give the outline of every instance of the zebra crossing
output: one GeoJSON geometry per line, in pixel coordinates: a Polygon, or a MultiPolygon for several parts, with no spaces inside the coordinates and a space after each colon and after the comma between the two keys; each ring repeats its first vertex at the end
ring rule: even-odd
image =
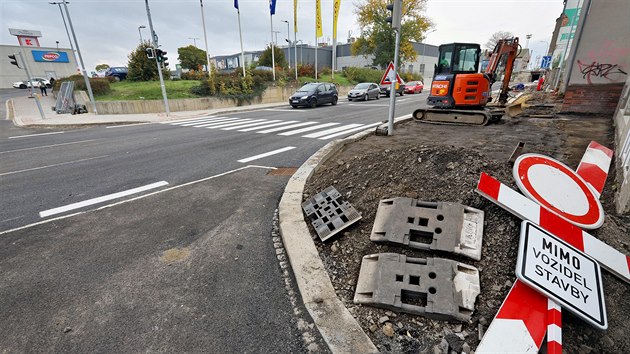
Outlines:
{"type": "Polygon", "coordinates": [[[377,126],[381,123],[365,124],[344,124],[333,122],[327,123],[311,122],[301,122],[294,120],[262,119],[230,117],[214,116],[208,116],[204,117],[194,118],[165,122],[161,122],[161,124],[183,127],[214,129],[229,131],[248,132],[254,132],[260,134],[275,134],[281,136],[291,136],[300,135],[301,137],[314,139],[325,140],[377,126]]]}

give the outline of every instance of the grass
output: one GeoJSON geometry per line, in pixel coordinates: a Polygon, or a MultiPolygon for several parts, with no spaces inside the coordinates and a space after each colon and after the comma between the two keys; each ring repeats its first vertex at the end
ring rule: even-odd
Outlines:
{"type": "MultiPolygon", "coordinates": [[[[100,95],[95,97],[96,100],[101,101],[134,100],[155,100],[162,99],[160,81],[134,82],[126,80],[123,81],[111,83],[111,92],[105,95],[100,95]]],[[[193,80],[187,80],[171,81],[165,81],[166,92],[169,99],[189,98],[197,98],[200,97],[189,92],[191,87],[199,85],[199,81],[193,80]]]]}

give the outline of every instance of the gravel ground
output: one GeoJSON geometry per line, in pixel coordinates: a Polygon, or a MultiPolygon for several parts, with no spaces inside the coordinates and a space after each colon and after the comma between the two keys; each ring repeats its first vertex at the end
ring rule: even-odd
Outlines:
{"type": "MultiPolygon", "coordinates": [[[[516,261],[520,220],[474,192],[480,173],[485,172],[516,189],[508,159],[518,141],[525,142],[525,152],[536,152],[549,155],[575,168],[591,139],[613,147],[610,120],[597,117],[556,116],[553,120],[528,118],[504,120],[498,124],[485,127],[471,127],[436,125],[408,121],[396,126],[395,135],[388,137],[371,136],[347,146],[324,163],[307,182],[304,200],[332,185],[362,214],[362,219],[348,229],[323,243],[311,232],[338,295],[381,352],[430,353],[472,353],[479,343],[480,337],[491,321],[516,278],[514,272],[516,261]],[[477,267],[480,272],[481,290],[470,324],[432,320],[420,316],[352,304],[362,256],[392,251],[414,257],[436,256],[456,260],[477,267]],[[435,202],[456,202],[483,210],[485,214],[482,258],[479,262],[447,253],[433,253],[372,243],[369,239],[379,200],[394,197],[406,197],[435,202]]],[[[630,286],[604,271],[604,285],[609,323],[608,331],[600,331],[563,310],[563,343],[566,353],[630,352],[630,314],[630,286]]],[[[608,215],[603,227],[591,233],[623,252],[630,253],[630,218],[612,215],[614,182],[610,177],[601,200],[608,215]]],[[[613,165],[610,176],[616,175],[613,165]]]]}

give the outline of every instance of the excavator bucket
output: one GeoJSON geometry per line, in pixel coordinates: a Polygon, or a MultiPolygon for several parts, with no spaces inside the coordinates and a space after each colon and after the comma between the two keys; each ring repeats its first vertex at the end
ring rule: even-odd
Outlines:
{"type": "Polygon", "coordinates": [[[510,117],[515,117],[517,116],[524,111],[523,106],[524,103],[531,98],[531,95],[520,95],[516,100],[511,103],[508,103],[505,109],[506,114],[510,117]]]}

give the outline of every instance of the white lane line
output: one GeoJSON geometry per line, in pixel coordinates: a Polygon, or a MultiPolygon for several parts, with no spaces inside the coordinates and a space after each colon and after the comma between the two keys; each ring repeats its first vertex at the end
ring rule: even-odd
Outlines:
{"type": "Polygon", "coordinates": [[[303,126],[308,125],[315,124],[318,122],[301,122],[303,123],[291,124],[293,125],[283,126],[279,127],[260,131],[255,132],[258,133],[263,134],[268,133],[285,130],[303,126]]]}
{"type": "Polygon", "coordinates": [[[12,150],[0,152],[0,154],[4,154],[8,153],[24,151],[39,149],[47,148],[52,147],[76,144],[87,142],[95,141],[101,139],[88,139],[90,140],[85,140],[73,142],[64,143],[48,145],[36,147],[27,148],[12,150]]]}
{"type": "Polygon", "coordinates": [[[202,128],[215,126],[222,125],[228,123],[233,123],[238,121],[241,122],[245,122],[249,120],[244,120],[240,118],[227,118],[220,121],[218,121],[207,123],[196,125],[193,127],[198,128],[202,128]]]}
{"type": "Polygon", "coordinates": [[[90,158],[82,159],[71,161],[55,164],[32,168],[21,170],[3,173],[0,174],[0,176],[2,176],[14,174],[24,172],[32,171],[46,168],[59,166],[80,162],[92,160],[107,157],[110,155],[104,155],[102,156],[92,157],[90,158]]]}
{"type": "Polygon", "coordinates": [[[16,136],[8,137],[8,139],[16,139],[20,138],[33,137],[46,135],[61,134],[65,132],[51,132],[49,133],[45,133],[35,134],[16,136]]]}
{"type": "Polygon", "coordinates": [[[238,162],[244,163],[262,158],[280,153],[294,149],[295,149],[295,147],[289,146],[284,148],[283,148],[272,151],[254,156],[238,160],[238,162]]]}
{"type": "Polygon", "coordinates": [[[296,121],[282,121],[282,122],[265,125],[257,127],[238,130],[240,132],[246,132],[259,129],[264,129],[282,125],[298,122],[296,121]]]}
{"type": "Polygon", "coordinates": [[[59,220],[65,219],[93,211],[97,211],[106,209],[149,197],[158,194],[200,183],[251,168],[255,168],[275,170],[275,167],[252,165],[248,165],[215,175],[167,188],[156,191],[131,198],[102,206],[92,210],[82,211],[40,221],[4,231],[0,231],[0,235],[2,235],[17,231],[52,222],[59,220]]]}
{"type": "Polygon", "coordinates": [[[249,119],[247,120],[243,120],[236,122],[232,122],[228,124],[224,124],[216,126],[206,127],[206,128],[210,129],[214,129],[227,127],[238,126],[242,126],[247,123],[252,123],[262,121],[264,121],[264,119],[249,119]]]}
{"type": "Polygon", "coordinates": [[[348,130],[354,128],[363,126],[363,124],[350,124],[346,125],[329,129],[319,132],[313,133],[306,135],[305,135],[301,137],[310,138],[317,138],[335,133],[342,131],[348,130]]]}
{"type": "Polygon", "coordinates": [[[278,135],[287,136],[298,134],[305,132],[319,129],[334,125],[338,125],[341,123],[323,123],[325,124],[321,124],[314,126],[304,128],[286,132],[278,134],[278,135]]]}
{"type": "Polygon", "coordinates": [[[293,109],[263,109],[266,111],[284,112],[292,112],[301,113],[305,113],[308,111],[293,109]]]}
{"type": "Polygon", "coordinates": [[[239,125],[227,128],[223,128],[222,130],[236,130],[241,128],[250,127],[256,127],[252,129],[260,129],[260,126],[266,124],[274,122],[278,122],[280,120],[264,120],[260,122],[247,124],[239,125]]]}
{"type": "Polygon", "coordinates": [[[112,194],[99,197],[71,204],[64,206],[46,210],[39,213],[39,216],[42,218],[53,215],[63,213],[67,211],[78,209],[83,207],[92,205],[115,199],[121,198],[126,196],[139,193],[144,191],[153,189],[168,185],[168,182],[164,181],[160,181],[155,183],[119,192],[112,194]]]}
{"type": "Polygon", "coordinates": [[[150,124],[154,124],[154,122],[146,122],[144,123],[133,123],[120,125],[110,126],[105,127],[106,129],[117,128],[125,127],[138,126],[146,125],[150,124]]]}
{"type": "Polygon", "coordinates": [[[203,119],[212,118],[216,116],[203,116],[205,117],[200,117],[183,119],[167,121],[159,122],[162,124],[166,124],[181,123],[186,122],[203,119]]]}
{"type": "Polygon", "coordinates": [[[347,134],[352,132],[364,130],[382,124],[381,122],[376,122],[378,123],[375,123],[352,129],[351,129],[334,134],[329,135],[318,138],[318,139],[323,140],[324,140],[328,139],[347,134]]]}
{"type": "Polygon", "coordinates": [[[372,107],[389,107],[389,105],[387,104],[357,104],[351,103],[347,105],[353,106],[357,106],[372,107]]]}
{"type": "Polygon", "coordinates": [[[174,124],[172,125],[183,126],[195,126],[200,124],[211,123],[219,122],[231,119],[239,119],[237,118],[220,117],[216,117],[214,118],[210,118],[202,120],[197,121],[174,124]]]}

